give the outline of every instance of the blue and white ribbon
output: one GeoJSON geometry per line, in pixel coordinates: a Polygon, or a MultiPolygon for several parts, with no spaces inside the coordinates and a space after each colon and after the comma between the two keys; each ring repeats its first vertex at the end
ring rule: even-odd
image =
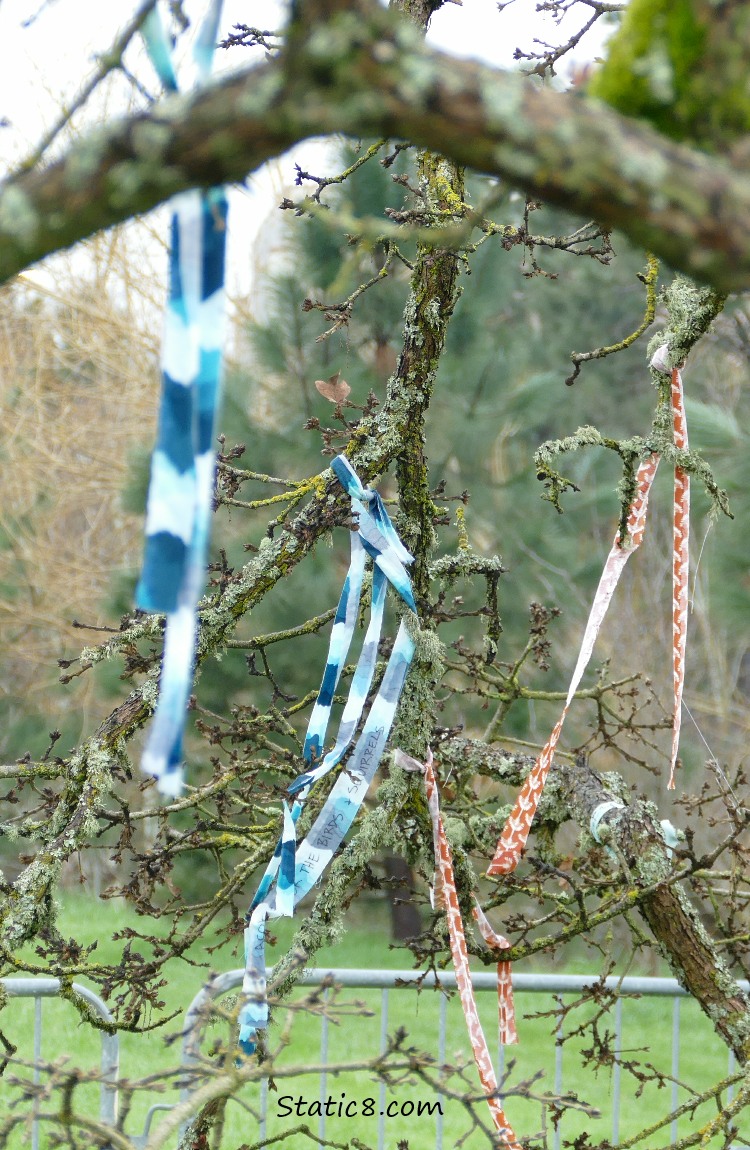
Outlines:
{"type": "Polygon", "coordinates": [[[374,674],[388,583],[412,612],[416,609],[406,565],[413,561],[396,534],[379,494],[363,487],[345,456],[338,456],[331,466],[352,499],[352,510],[359,526],[351,535],[352,558],[336,614],[322,683],[310,720],[302,754],[309,766],[288,788],[296,798],[291,810],[284,804],[284,830],[250,908],[245,933],[244,1003],[240,1015],[240,1049],[246,1056],[254,1052],[256,1034],[268,1024],[265,967],[265,937],[267,920],[291,916],[297,903],[314,887],[353,823],[377,769],[391,729],[404,681],[414,653],[414,642],[403,619],[381,683],[345,770],[341,772],[311,830],[297,847],[294,828],[312,786],[339,763],[354,740],[374,674]],[[372,591],[370,619],[333,748],[321,758],[333,697],[350,647],[357,618],[363,580],[365,554],[373,559],[372,591]]]}
{"type": "MultiPolygon", "coordinates": [[[[182,784],[182,737],[193,675],[198,602],[204,586],[214,476],[214,419],[220,391],[225,302],[224,287],[227,205],[224,189],[187,192],[174,198],[171,226],[170,284],[162,351],[162,392],[157,443],[153,454],[146,520],[146,539],[142,572],[136,593],[136,605],[143,610],[163,612],[167,614],[159,699],[142,760],[143,771],[156,776],[161,793],[178,795],[182,784]]],[[[178,86],[170,44],[157,9],[153,9],[141,29],[151,61],[165,88],[174,92],[178,86]]],[[[206,80],[210,72],[222,0],[212,0],[192,51],[199,83],[206,80]]]]}

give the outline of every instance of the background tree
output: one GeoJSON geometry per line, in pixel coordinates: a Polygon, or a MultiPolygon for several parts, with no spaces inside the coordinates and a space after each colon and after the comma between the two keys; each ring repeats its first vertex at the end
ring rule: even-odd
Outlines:
{"type": "MultiPolygon", "coordinates": [[[[8,277],[31,261],[154,204],[184,187],[233,179],[310,132],[361,135],[366,141],[342,161],[340,181],[304,172],[285,205],[297,228],[295,272],[276,277],[272,304],[251,331],[252,359],[230,380],[217,483],[217,548],[202,612],[190,792],[162,808],[148,789],[134,797],[129,746],[152,712],[163,620],[128,614],[113,634],[81,652],[80,671],[115,659],[131,692],[77,744],[6,764],[6,834],[21,842],[19,875],[6,877],[0,925],[2,968],[91,978],[113,1002],[123,1031],[160,1021],[162,981],[200,938],[212,947],[234,945],[254,879],[279,837],[279,796],[299,771],[300,735],[316,688],[323,641],[340,576],[321,544],[349,515],[340,487],[316,457],[345,448],[365,482],[378,478],[411,552],[421,631],[391,743],[422,759],[431,745],[437,753],[462,899],[478,884],[483,903],[510,925],[513,962],[539,953],[568,955],[576,938],[608,955],[612,940],[634,958],[655,947],[694,996],[742,1067],[735,1102],[721,1105],[708,1130],[724,1138],[744,1104],[750,1005],[733,980],[748,970],[746,820],[739,736],[696,796],[683,798],[685,841],[670,851],[650,804],[656,785],[638,769],[662,765],[669,726],[637,669],[668,669],[668,605],[657,605],[664,564],[657,521],[653,567],[637,576],[606,666],[586,692],[590,701],[553,773],[529,854],[517,873],[491,885],[479,880],[530,760],[517,741],[540,745],[556,716],[593,582],[619,516],[617,454],[603,463],[589,453],[562,469],[583,491],[566,495],[562,519],[539,496],[534,448],[593,422],[614,442],[640,434],[645,455],[658,443],[642,342],[584,368],[572,391],[564,389],[571,354],[618,345],[646,319],[656,266],[638,251],[612,261],[611,224],[713,285],[704,289],[661,270],[660,334],[697,363],[693,471],[701,471],[700,447],[727,449],[729,479],[744,489],[743,383],[747,374],[744,310],[720,318],[725,290],[748,284],[747,189],[737,158],[737,125],[722,157],[702,153],[703,130],[680,145],[579,95],[424,50],[419,35],[437,6],[409,0],[389,11],[365,4],[297,4],[278,51],[194,96],[152,106],[71,145],[49,163],[44,148],[0,187],[0,272],[8,277]],[[73,855],[105,844],[127,872],[122,891],[147,924],[128,925],[119,963],[105,963],[58,931],[54,893],[62,870],[73,855]],[[608,839],[617,861],[588,832],[591,814],[605,800],[623,804],[608,839]],[[596,217],[592,225],[529,202],[515,188],[596,217]],[[646,652],[632,641],[640,626],[648,634],[646,652]],[[254,417],[247,420],[246,374],[254,417]]],[[[431,833],[421,783],[392,764],[279,964],[274,988],[282,997],[294,981],[300,951],[308,958],[337,935],[345,908],[378,881],[370,865],[377,849],[391,847],[427,878],[431,870],[431,833]]],[[[716,609],[721,633],[700,604],[701,660],[712,687],[697,709],[717,710],[717,734],[732,728],[748,643],[745,604],[728,595],[716,609]]],[[[211,1096],[184,1143],[198,1145],[217,1121],[216,1099],[232,1096],[258,1068],[234,1071],[230,1054],[220,1073],[206,1071],[211,1096]]],[[[436,966],[446,956],[446,928],[422,896],[427,927],[412,947],[420,963],[436,966]]],[[[734,5],[715,23],[696,1],[691,23],[734,36],[734,5]]],[[[78,1111],[68,1103],[54,1116],[61,1136],[73,1143],[78,1111]]],[[[593,1022],[595,1059],[606,1064],[612,1053],[593,1022]]],[[[536,76],[548,74],[558,59],[545,51],[531,64],[536,76]]],[[[736,583],[740,546],[717,565],[736,583]]],[[[240,28],[234,42],[268,46],[266,35],[240,28]]],[[[676,85],[670,98],[680,123],[681,92],[676,85]]],[[[314,815],[330,783],[309,804],[314,815]]]]}

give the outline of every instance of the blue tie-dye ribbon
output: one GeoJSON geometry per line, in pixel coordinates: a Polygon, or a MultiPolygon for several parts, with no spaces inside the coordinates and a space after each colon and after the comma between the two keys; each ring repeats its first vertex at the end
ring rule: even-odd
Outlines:
{"type": "MultiPolygon", "coordinates": [[[[162,392],[157,441],[153,455],[147,509],[144,563],[135,598],[138,608],[167,614],[159,698],[142,760],[143,771],[155,776],[161,793],[177,795],[182,787],[182,739],[194,665],[198,602],[204,587],[214,475],[214,419],[219,397],[224,335],[224,281],[227,205],[224,188],[184,193],[172,201],[170,283],[162,352],[162,392]]],[[[178,86],[170,44],[157,9],[152,10],[141,29],[153,66],[167,90],[176,91],[178,86]]],[[[210,73],[222,0],[212,0],[192,52],[200,84],[210,73]]]]}
{"type": "MultiPolygon", "coordinates": [[[[224,189],[182,194],[173,201],[169,296],[162,356],[162,401],[148,497],[145,556],[135,600],[140,608],[167,614],[159,699],[143,758],[143,769],[156,777],[161,792],[176,796],[182,786],[182,737],[193,672],[198,603],[204,584],[214,472],[213,427],[219,393],[224,325],[224,271],[227,207],[224,189]]],[[[325,671],[304,744],[305,771],[288,787],[294,803],[284,803],[282,835],[249,911],[246,932],[245,1002],[240,1017],[240,1046],[246,1055],[255,1049],[255,1034],[268,1023],[265,975],[265,927],[268,919],[292,915],[296,904],[313,888],[353,823],[375,773],[390,732],[402,688],[414,651],[414,643],[402,619],[383,679],[350,758],[305,840],[297,847],[295,828],[312,786],[339,763],[353,743],[375,672],[388,584],[412,612],[416,609],[406,565],[413,561],[396,534],[379,494],[363,486],[346,458],[339,455],[331,465],[351,499],[358,530],[351,532],[351,561],[336,614],[325,671]],[[370,619],[333,748],[322,755],[334,694],[353,639],[368,555],[373,561],[370,619]]],[[[178,88],[170,43],[156,9],[142,26],[147,50],[163,85],[172,92],[178,88]]],[[[199,83],[209,76],[222,0],[213,0],[193,50],[199,83]]]]}
{"type": "Polygon", "coordinates": [[[313,888],[351,827],[378,766],[391,729],[403,684],[414,653],[414,641],[402,619],[383,678],[345,770],[340,774],[306,839],[297,847],[294,829],[312,785],[339,763],[353,741],[373,679],[388,582],[412,612],[416,609],[406,565],[413,561],[396,534],[379,494],[363,487],[345,456],[338,456],[331,467],[350,496],[357,529],[351,533],[352,558],[335,617],[322,684],[310,718],[302,756],[310,766],[288,787],[295,800],[291,809],[284,803],[284,829],[249,910],[245,934],[244,1002],[240,1015],[240,1049],[245,1056],[254,1052],[256,1034],[268,1024],[265,967],[265,933],[267,920],[292,916],[296,904],[313,888]],[[373,559],[370,620],[333,748],[321,758],[334,693],[349,650],[358,614],[366,554],[373,559]]]}

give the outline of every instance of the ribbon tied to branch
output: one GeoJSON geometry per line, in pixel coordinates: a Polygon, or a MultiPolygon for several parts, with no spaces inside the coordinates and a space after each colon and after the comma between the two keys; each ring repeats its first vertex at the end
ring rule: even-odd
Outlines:
{"type": "Polygon", "coordinates": [[[285,802],[282,834],[248,912],[245,939],[244,1003],[240,1015],[240,1050],[247,1056],[255,1050],[257,1033],[268,1025],[265,960],[266,921],[283,916],[291,917],[298,902],[316,885],[355,819],[379,764],[393,722],[402,688],[415,648],[406,620],[402,618],[382,680],[349,758],[306,838],[297,846],[294,829],[312,787],[341,761],[354,740],[374,677],[388,584],[411,613],[416,608],[406,567],[413,559],[398,538],[379,494],[363,486],[345,455],[333,459],[332,468],[350,498],[357,527],[351,533],[351,560],[335,616],[322,683],[310,717],[302,754],[307,767],[287,789],[294,800],[291,808],[285,802]],[[333,748],[322,754],[335,691],[352,641],[360,604],[367,556],[372,559],[372,586],[369,622],[333,748]]]}

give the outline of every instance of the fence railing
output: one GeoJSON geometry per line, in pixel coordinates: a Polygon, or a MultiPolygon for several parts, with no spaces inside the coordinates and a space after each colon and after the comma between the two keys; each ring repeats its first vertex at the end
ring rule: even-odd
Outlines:
{"type": "MultiPolygon", "coordinates": [[[[513,976],[513,990],[561,999],[600,985],[615,994],[612,1095],[612,1146],[619,1145],[621,1109],[621,1064],[624,1002],[634,996],[672,999],[671,1038],[671,1110],[677,1109],[680,1072],[681,1025],[681,1002],[688,996],[674,979],[633,977],[600,979],[596,976],[521,974],[513,976]]],[[[360,970],[315,968],[306,970],[300,980],[302,988],[334,984],[346,989],[380,990],[380,1054],[386,1049],[389,1031],[395,1025],[391,1016],[392,995],[410,989],[436,987],[436,975],[410,970],[360,970]]],[[[188,1070],[199,1062],[202,1031],[216,999],[241,985],[244,971],[236,970],[217,976],[197,994],[186,1013],[183,1028],[183,1064],[188,1070]]],[[[33,997],[34,1005],[33,1058],[35,1083],[39,1083],[43,1041],[42,999],[56,997],[60,992],[60,979],[8,978],[0,980],[9,997],[33,997]]],[[[100,1122],[111,1127],[116,1126],[118,1106],[119,1048],[118,1035],[101,1031],[100,1122]]],[[[329,1018],[324,1011],[321,1017],[319,1059],[319,1098],[325,1099],[327,1092],[327,1065],[329,1061],[329,1018]]],[[[436,1045],[438,1065],[445,1064],[449,999],[441,993],[438,1010],[436,1045]]],[[[554,1072],[554,1094],[561,1095],[565,1088],[563,1052],[563,1014],[561,1008],[558,1022],[554,1072]]],[[[114,1021],[106,1005],[95,993],[78,983],[72,987],[105,1022],[114,1021]]],[[[476,993],[496,992],[496,980],[493,973],[478,972],[471,975],[476,993]]],[[[380,1083],[377,1150],[385,1150],[385,1083],[380,1083]]],[[[267,1127],[268,1083],[264,1079],[260,1086],[260,1108],[259,1141],[264,1141],[267,1127]]],[[[170,1109],[169,1103],[157,1103],[149,1109],[143,1133],[130,1139],[136,1147],[145,1145],[153,1115],[159,1110],[170,1109]]],[[[439,1110],[435,1117],[435,1150],[444,1150],[444,1116],[439,1110]]],[[[439,985],[448,991],[456,988],[455,974],[441,971],[439,985]]],[[[35,1117],[32,1123],[31,1150],[39,1150],[39,1123],[35,1117]]],[[[326,1138],[326,1115],[324,1109],[319,1119],[318,1138],[326,1138]]],[[[505,1050],[499,1045],[497,1055],[499,1076],[503,1075],[505,1050]]],[[[554,1132],[554,1150],[560,1149],[561,1133],[559,1125],[554,1132]]],[[[670,1132],[671,1143],[677,1141],[677,1122],[673,1121],[670,1132]]],[[[731,1052],[728,1059],[728,1075],[735,1070],[731,1052]]],[[[189,1085],[183,1089],[183,1098],[190,1098],[189,1085]]],[[[750,992],[750,983],[739,984],[745,992],[750,992]]]]}
{"type": "MultiPolygon", "coordinates": [[[[7,996],[11,998],[29,997],[34,999],[33,1060],[33,1083],[40,1084],[42,1045],[42,998],[58,998],[61,987],[60,980],[55,978],[38,978],[11,977],[0,980],[7,996]]],[[[114,1127],[117,1121],[119,1064],[119,1042],[117,1034],[102,1030],[100,1068],[101,1076],[99,1117],[103,1125],[114,1127]]],[[[75,982],[72,988],[103,1021],[113,1023],[114,1019],[105,1003],[90,989],[75,982]]],[[[31,1138],[31,1150],[39,1150],[39,1122],[35,1115],[32,1123],[31,1138]]]]}
{"type": "MultiPolygon", "coordinates": [[[[534,974],[513,974],[514,991],[558,997],[582,993],[596,985],[616,994],[614,1014],[614,1057],[612,1091],[612,1146],[619,1145],[621,1108],[621,1066],[623,1023],[623,1001],[633,997],[658,997],[672,999],[671,1040],[671,1111],[677,1110],[680,1072],[680,1003],[690,997],[675,979],[648,977],[609,977],[604,980],[594,975],[534,974]]],[[[299,982],[300,987],[313,987],[332,981],[343,988],[380,991],[380,1053],[385,1052],[389,1031],[390,994],[398,987],[399,992],[409,987],[436,988],[437,980],[433,971],[425,974],[412,970],[376,970],[311,968],[305,971],[299,982]]],[[[205,1020],[214,999],[242,985],[243,970],[235,970],[218,976],[197,994],[185,1017],[183,1064],[189,1066],[197,1060],[201,1018],[205,1020]]],[[[556,1030],[554,1093],[560,1096],[565,1088],[562,1010],[556,1030]]],[[[448,998],[442,993],[439,1004],[437,1035],[437,1058],[440,1065],[445,1063],[446,1050],[448,998]]],[[[471,973],[475,993],[497,992],[497,977],[491,972],[471,973]]],[[[377,1149],[385,1150],[385,1084],[381,1083],[379,1093],[377,1149]]],[[[325,1069],[329,1053],[329,1020],[324,1013],[321,1019],[319,1062],[325,1069]]],[[[265,1080],[261,1085],[259,1142],[266,1136],[268,1096],[265,1080]]],[[[439,1111],[435,1118],[435,1150],[444,1149],[444,1116],[439,1111]]],[[[456,990],[456,975],[451,972],[440,972],[438,984],[446,990],[456,990]]],[[[498,1078],[502,1078],[505,1062],[505,1049],[498,1044],[497,1056],[498,1078]]],[[[319,1081],[321,1102],[327,1097],[326,1072],[323,1068],[319,1081]]],[[[324,1111],[319,1118],[318,1136],[322,1141],[326,1135],[326,1115],[324,1111]]],[[[553,1138],[554,1150],[561,1150],[561,1129],[557,1124],[553,1138]]],[[[670,1143],[677,1142],[677,1123],[674,1119],[670,1129],[670,1143]]],[[[728,1077],[734,1072],[734,1057],[731,1050],[728,1055],[728,1077]]],[[[750,983],[740,981],[739,985],[747,994],[750,990],[750,983]]],[[[732,1150],[748,1150],[735,1142],[732,1150]]],[[[190,1097],[186,1088],[183,1099],[190,1097]]]]}

